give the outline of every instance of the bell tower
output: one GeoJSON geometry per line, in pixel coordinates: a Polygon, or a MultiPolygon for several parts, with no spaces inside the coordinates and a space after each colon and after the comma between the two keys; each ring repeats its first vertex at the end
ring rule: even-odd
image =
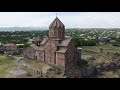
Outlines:
{"type": "Polygon", "coordinates": [[[49,29],[49,38],[52,38],[57,40],[61,40],[65,38],[65,28],[64,24],[60,21],[58,17],[56,15],[56,17],[52,23],[50,24],[49,29]]]}

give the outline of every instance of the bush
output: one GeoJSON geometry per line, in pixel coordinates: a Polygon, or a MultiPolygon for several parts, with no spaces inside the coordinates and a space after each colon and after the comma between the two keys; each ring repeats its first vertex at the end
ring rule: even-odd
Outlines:
{"type": "Polygon", "coordinates": [[[25,48],[26,48],[30,45],[28,44],[26,44],[22,47],[25,48]]]}
{"type": "Polygon", "coordinates": [[[120,47],[120,43],[119,42],[115,42],[111,44],[114,46],[120,47]]]}
{"type": "Polygon", "coordinates": [[[88,58],[91,60],[95,60],[95,57],[91,56],[93,57],[88,58]]]}
{"type": "Polygon", "coordinates": [[[77,66],[82,67],[80,68],[88,66],[88,62],[87,61],[82,59],[83,60],[80,60],[77,64],[77,66]]]}
{"type": "Polygon", "coordinates": [[[76,37],[72,39],[74,40],[72,41],[74,41],[76,46],[78,47],[79,46],[96,46],[97,42],[97,40],[93,39],[89,39],[87,40],[81,39],[77,37],[76,37]]]}
{"type": "Polygon", "coordinates": [[[61,72],[60,68],[59,68],[56,66],[52,66],[52,70],[57,74],[61,74],[61,72]]]}
{"type": "Polygon", "coordinates": [[[13,52],[11,51],[7,51],[6,54],[8,55],[12,55],[13,52]]]}

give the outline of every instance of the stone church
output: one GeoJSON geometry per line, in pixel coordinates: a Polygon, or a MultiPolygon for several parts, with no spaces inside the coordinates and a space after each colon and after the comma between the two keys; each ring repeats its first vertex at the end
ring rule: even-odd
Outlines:
{"type": "Polygon", "coordinates": [[[49,64],[58,66],[62,68],[64,68],[62,69],[66,71],[65,72],[73,65],[81,59],[81,50],[80,48],[76,48],[72,40],[73,39],[67,36],[65,36],[65,28],[64,24],[60,21],[58,17],[57,16],[51,24],[50,24],[49,28],[49,32],[48,37],[44,38],[42,38],[39,36],[35,38],[34,39],[33,44],[32,44],[27,48],[24,50],[24,55],[28,58],[35,60],[38,60],[43,61],[49,64]]]}

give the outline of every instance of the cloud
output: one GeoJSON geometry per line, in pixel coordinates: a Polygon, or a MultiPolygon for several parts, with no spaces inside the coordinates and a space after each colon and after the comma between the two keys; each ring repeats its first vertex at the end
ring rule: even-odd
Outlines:
{"type": "Polygon", "coordinates": [[[120,28],[120,12],[5,12],[0,12],[0,27],[9,26],[7,27],[12,26],[36,26],[40,27],[44,26],[48,27],[51,22],[53,21],[56,16],[56,13],[58,14],[58,16],[63,23],[64,23],[67,28],[71,27],[78,28],[78,27],[81,28],[120,28]]]}

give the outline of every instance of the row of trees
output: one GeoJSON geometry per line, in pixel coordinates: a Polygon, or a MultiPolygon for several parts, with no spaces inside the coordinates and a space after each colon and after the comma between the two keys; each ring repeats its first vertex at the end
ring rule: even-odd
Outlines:
{"type": "Polygon", "coordinates": [[[20,44],[20,43],[25,44],[29,41],[26,39],[24,39],[29,37],[30,38],[37,37],[39,35],[42,37],[48,35],[48,30],[45,31],[19,31],[11,32],[3,31],[5,32],[0,32],[0,42],[4,43],[3,44],[7,43],[11,43],[20,44]],[[11,36],[14,35],[16,36],[11,36]]]}
{"type": "Polygon", "coordinates": [[[78,38],[73,38],[73,42],[74,41],[76,46],[93,46],[97,45],[97,41],[94,39],[90,39],[86,40],[78,38]]]}
{"type": "Polygon", "coordinates": [[[120,47],[120,42],[116,42],[112,43],[113,47],[114,46],[120,47]]]}

